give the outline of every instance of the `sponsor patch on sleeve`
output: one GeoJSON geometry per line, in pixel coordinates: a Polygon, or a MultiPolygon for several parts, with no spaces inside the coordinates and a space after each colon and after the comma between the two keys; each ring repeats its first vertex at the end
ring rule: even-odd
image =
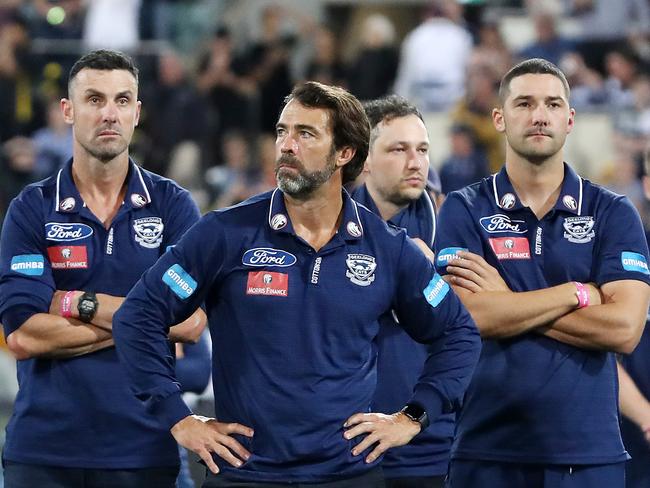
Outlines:
{"type": "Polygon", "coordinates": [[[428,303],[433,307],[437,307],[447,294],[449,292],[450,286],[443,279],[440,275],[436,273],[432,278],[428,285],[423,291],[423,293],[428,303]]]}
{"type": "Polygon", "coordinates": [[[445,248],[438,252],[436,259],[436,265],[439,267],[444,267],[450,264],[451,261],[460,257],[456,254],[460,251],[468,251],[468,248],[456,247],[449,247],[445,248]]]}
{"type": "Polygon", "coordinates": [[[634,271],[642,273],[647,275],[650,274],[645,256],[639,253],[632,252],[626,251],[621,252],[621,260],[623,268],[628,271],[634,271]]]}
{"type": "Polygon", "coordinates": [[[41,276],[44,272],[44,259],[43,255],[37,254],[27,254],[25,255],[17,255],[12,257],[10,268],[12,271],[29,276],[41,276]]]}
{"type": "Polygon", "coordinates": [[[162,280],[178,297],[184,300],[190,297],[196,289],[198,283],[178,264],[174,264],[164,273],[162,280]]]}

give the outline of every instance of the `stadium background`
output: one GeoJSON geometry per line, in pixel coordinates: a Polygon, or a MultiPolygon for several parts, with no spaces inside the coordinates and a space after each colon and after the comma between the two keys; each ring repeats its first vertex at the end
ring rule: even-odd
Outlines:
{"type": "MultiPolygon", "coordinates": [[[[640,210],[646,229],[650,226],[650,211],[642,190],[642,155],[650,137],[650,2],[643,0],[445,0],[0,0],[0,222],[11,199],[27,184],[51,175],[71,154],[71,133],[61,120],[58,102],[65,93],[67,72],[76,58],[92,48],[116,48],[134,55],[140,67],[140,98],[143,102],[142,120],[134,136],[130,154],[144,167],[173,178],[191,191],[203,211],[226,206],[274,186],[274,124],[283,97],[297,80],[312,79],[345,86],[362,100],[396,92],[414,101],[424,112],[432,143],[431,162],[441,173],[444,193],[465,185],[499,168],[503,158],[503,142],[493,129],[490,116],[500,78],[512,63],[526,57],[545,57],[563,68],[572,86],[572,104],[578,112],[574,134],[569,137],[565,157],[583,175],[631,198],[640,210]]],[[[14,361],[0,341],[0,426],[4,428],[16,390],[14,361]]],[[[210,399],[199,401],[199,409],[208,407],[210,399]]]]}

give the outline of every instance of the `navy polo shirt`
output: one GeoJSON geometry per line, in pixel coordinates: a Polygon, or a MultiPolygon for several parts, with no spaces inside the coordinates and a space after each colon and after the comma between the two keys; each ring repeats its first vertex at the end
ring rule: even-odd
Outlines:
{"type": "MultiPolygon", "coordinates": [[[[552,464],[603,464],[624,461],[628,457],[622,443],[619,428],[617,375],[614,355],[608,352],[580,349],[532,332],[503,340],[484,340],[481,357],[457,422],[457,433],[452,454],[453,458],[552,464]]],[[[581,178],[567,164],[560,195],[553,209],[540,220],[520,202],[504,168],[498,173],[448,196],[441,209],[436,245],[437,253],[436,264],[442,272],[459,247],[484,256],[489,264],[496,267],[510,288],[516,292],[541,289],[572,281],[593,282],[599,286],[615,280],[639,280],[649,284],[647,246],[638,214],[629,200],[581,178]]]]}
{"type": "MultiPolygon", "coordinates": [[[[124,297],[140,277],[200,216],[188,192],[169,180],[143,170],[130,161],[125,200],[108,230],[85,206],[73,181],[70,160],[55,176],[26,187],[11,204],[3,228],[0,249],[0,319],[7,337],[35,313],[47,313],[54,290],[84,290],[124,297]]],[[[68,359],[34,358],[17,362],[19,390],[8,426],[3,458],[19,463],[86,468],[140,468],[178,464],[177,447],[166,425],[148,413],[132,393],[113,347],[90,354],[68,359]]]]}
{"type": "MultiPolygon", "coordinates": [[[[417,382],[427,357],[427,346],[415,342],[404,330],[391,311],[379,318],[381,326],[377,338],[378,357],[377,364],[377,387],[372,407],[372,411],[392,413],[404,407],[403,400],[411,395],[414,387],[417,382]]],[[[392,449],[385,454],[382,466],[386,478],[441,476],[447,473],[450,451],[454,433],[454,414],[444,414],[433,420],[428,428],[416,436],[408,445],[392,449]]],[[[390,219],[389,223],[406,231],[409,236],[420,238],[432,249],[435,235],[436,221],[435,209],[428,194],[424,191],[421,197],[410,204],[390,219]]],[[[362,185],[352,195],[354,199],[376,214],[381,215],[366,186],[362,185]]]]}
{"type": "Polygon", "coordinates": [[[182,402],[172,366],[162,359],[166,353],[165,328],[205,301],[213,344],[213,376],[216,418],[223,422],[237,422],[255,429],[254,438],[237,438],[253,455],[239,470],[215,456],[220,469],[234,479],[279,482],[318,482],[356,476],[370,469],[363,456],[353,456],[350,451],[361,439],[345,440],[343,422],[353,413],[369,411],[376,386],[376,340],[380,317],[393,307],[410,336],[433,347],[415,392],[399,402],[413,400],[424,406],[432,420],[457,408],[477,358],[480,340],[473,321],[456,296],[417,247],[400,231],[388,227],[380,218],[358,205],[344,192],[340,229],[319,252],[295,234],[281,192],[276,189],[224,210],[209,213],[148,271],[116,315],[114,331],[118,352],[125,361],[139,395],[150,403],[152,410],[173,425],[190,412],[182,402]]]}

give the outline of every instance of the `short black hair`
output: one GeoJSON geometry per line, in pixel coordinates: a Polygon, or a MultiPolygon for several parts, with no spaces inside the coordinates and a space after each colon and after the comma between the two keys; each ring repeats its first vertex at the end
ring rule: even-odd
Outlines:
{"type": "Polygon", "coordinates": [[[424,120],[421,113],[416,106],[411,103],[406,99],[398,95],[390,95],[381,98],[365,102],[363,106],[369,121],[371,130],[369,145],[371,148],[378,135],[378,130],[377,126],[382,122],[388,122],[396,118],[400,118],[412,115],[417,116],[424,124],[424,120]]]}
{"type": "Polygon", "coordinates": [[[523,61],[515,65],[503,76],[499,88],[499,101],[503,105],[509,93],[510,83],[514,78],[528,74],[549,74],[554,76],[559,79],[562,83],[568,100],[570,96],[570,89],[569,84],[564,74],[556,65],[549,61],[541,58],[531,58],[523,61]]]}
{"type": "Polygon", "coordinates": [[[85,69],[102,70],[125,70],[132,74],[135,79],[137,85],[139,71],[131,57],[119,51],[99,49],[89,52],[75,62],[70,71],[68,78],[68,92],[70,92],[70,86],[73,80],[81,70],[85,69]]]}
{"type": "Polygon", "coordinates": [[[294,100],[306,107],[324,109],[328,110],[330,126],[333,136],[334,149],[338,150],[347,147],[355,148],[355,154],[349,162],[341,168],[343,184],[354,181],[361,172],[368,153],[369,144],[370,126],[361,102],[353,95],[341,87],[327,85],[312,81],[308,81],[295,86],[291,93],[284,99],[284,106],[294,100]]]}

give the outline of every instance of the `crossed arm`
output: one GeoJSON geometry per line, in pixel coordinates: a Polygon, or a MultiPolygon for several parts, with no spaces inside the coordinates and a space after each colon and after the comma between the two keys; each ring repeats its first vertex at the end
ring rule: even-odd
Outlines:
{"type": "Polygon", "coordinates": [[[578,302],[575,285],[570,283],[528,292],[512,292],[494,267],[490,266],[481,256],[468,252],[458,252],[459,259],[454,260],[447,266],[448,280],[474,318],[483,338],[501,339],[533,331],[579,348],[608,350],[624,353],[632,352],[642,333],[650,297],[650,287],[643,282],[634,280],[622,280],[606,283],[599,288],[592,284],[584,284],[589,293],[590,306],[577,310],[578,302]]]}
{"type": "MultiPolygon", "coordinates": [[[[112,335],[112,317],[125,299],[124,297],[118,297],[105,294],[97,294],[99,305],[97,313],[90,324],[78,320],[77,307],[78,301],[83,292],[75,291],[72,303],[72,316],[68,318],[61,316],[61,300],[66,291],[55,291],[51,303],[49,313],[38,313],[33,315],[7,337],[7,345],[17,359],[21,360],[36,357],[63,358],[75,357],[97,351],[114,345],[112,335]]],[[[197,309],[191,316],[184,321],[170,328],[169,339],[174,342],[182,342],[195,343],[199,338],[207,323],[207,317],[201,309],[197,309]]]]}

